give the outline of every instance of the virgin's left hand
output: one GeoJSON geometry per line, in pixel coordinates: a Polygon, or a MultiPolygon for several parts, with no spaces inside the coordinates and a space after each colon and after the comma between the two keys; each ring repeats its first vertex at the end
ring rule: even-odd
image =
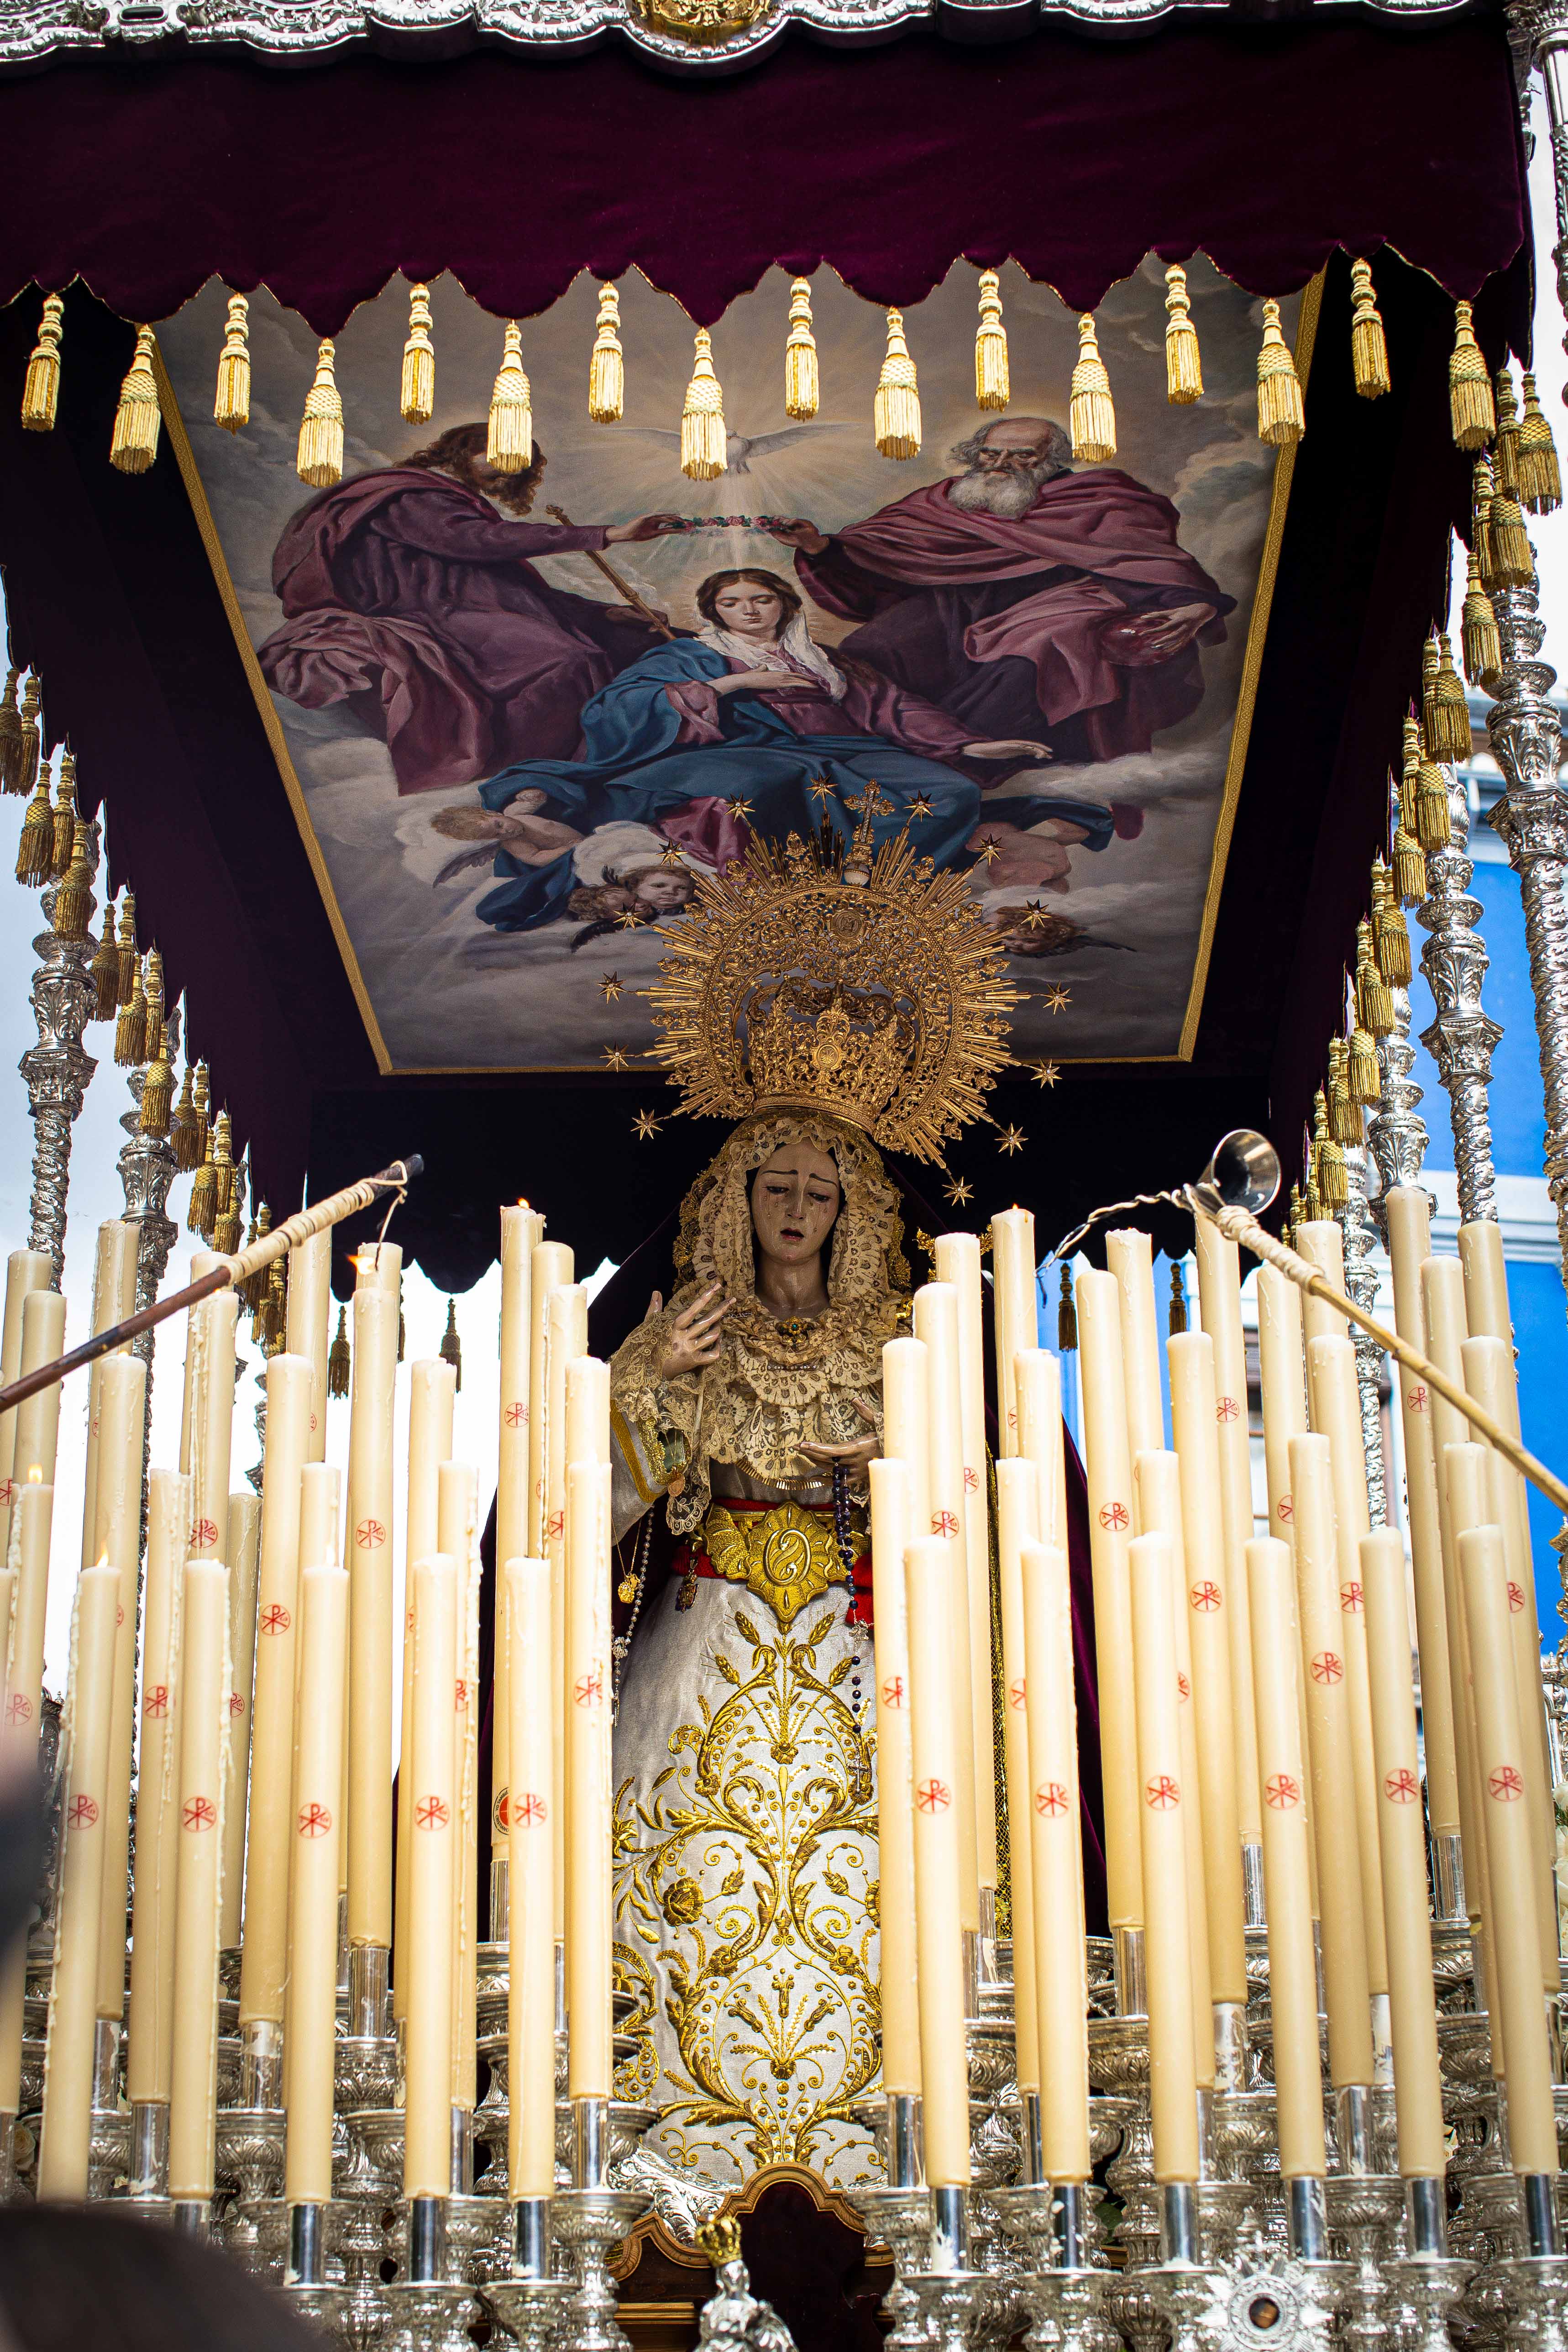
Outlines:
{"type": "Polygon", "coordinates": [[[1024,739],[998,739],[970,742],[963,747],[965,756],[984,761],[1012,760],[1042,762],[1051,761],[1053,754],[1050,747],[1035,740],[1024,739]]]}
{"type": "Polygon", "coordinates": [[[801,1444],[798,1450],[803,1457],[831,1472],[835,1463],[842,1463],[852,1483],[864,1481],[870,1462],[880,1454],[882,1440],[874,1432],[874,1416],[859,1399],[854,1399],[855,1406],[862,1418],[873,1424],[872,1433],[862,1440],[840,1444],[801,1444]]]}

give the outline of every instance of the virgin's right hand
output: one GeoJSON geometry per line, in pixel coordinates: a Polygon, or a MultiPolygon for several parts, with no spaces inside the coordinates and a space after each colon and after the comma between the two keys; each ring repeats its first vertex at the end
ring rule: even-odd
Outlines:
{"type": "MultiPolygon", "coordinates": [[[[660,1366],[660,1378],[668,1381],[693,1370],[700,1370],[717,1360],[723,1340],[719,1327],[734,1303],[727,1299],[716,1306],[722,1286],[715,1282],[675,1318],[660,1366]]],[[[650,1305],[650,1315],[658,1312],[663,1302],[656,1292],[650,1305]]]]}

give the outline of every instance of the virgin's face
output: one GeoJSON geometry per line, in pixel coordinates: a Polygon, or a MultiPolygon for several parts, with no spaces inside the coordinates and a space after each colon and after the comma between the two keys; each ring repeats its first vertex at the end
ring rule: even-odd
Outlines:
{"type": "Polygon", "coordinates": [[[784,605],[777,592],[755,581],[741,581],[727,584],[714,598],[718,627],[738,635],[770,643],[777,639],[784,621],[784,605]]]}
{"type": "Polygon", "coordinates": [[[802,1144],[785,1144],[757,1170],[752,1184],[752,1222],[761,1255],[787,1266],[806,1264],[818,1255],[835,1221],[841,1197],[836,1167],[829,1156],[802,1144]]]}

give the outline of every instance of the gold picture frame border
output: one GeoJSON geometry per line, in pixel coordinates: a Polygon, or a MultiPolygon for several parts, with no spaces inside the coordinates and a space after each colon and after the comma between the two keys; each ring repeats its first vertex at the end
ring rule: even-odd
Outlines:
{"type": "MultiPolygon", "coordinates": [[[[201,474],[172,384],[154,341],[153,363],[163,419],[234,640],[310,865],[381,1076],[410,1078],[476,1077],[528,1079],[605,1074],[597,1064],[402,1066],[392,1061],[319,843],[315,834],[284,730],[242,614],[201,474]]],[[[1191,1061],[1202,1013],[1221,897],[1255,712],[1258,680],[1271,609],[1298,445],[1279,449],[1213,845],[1194,965],[1178,1043],[1174,1053],[1114,1055],[1088,1054],[1059,1057],[1069,1067],[1168,1064],[1191,1061]]],[[[1310,381],[1326,272],[1319,271],[1302,290],[1295,342],[1295,362],[1304,388],[1310,381]]]]}

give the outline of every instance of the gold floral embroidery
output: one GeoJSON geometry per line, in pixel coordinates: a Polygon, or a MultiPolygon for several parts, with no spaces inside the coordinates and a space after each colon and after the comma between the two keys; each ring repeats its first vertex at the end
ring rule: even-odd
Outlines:
{"type": "Polygon", "coordinates": [[[770,1608],[787,1631],[800,1610],[820,1598],[830,1586],[845,1582],[845,1571],[828,1516],[787,1503],[764,1512],[732,1512],[720,1503],[712,1506],[703,1538],[716,1573],[726,1580],[744,1584],[770,1608]]]}

